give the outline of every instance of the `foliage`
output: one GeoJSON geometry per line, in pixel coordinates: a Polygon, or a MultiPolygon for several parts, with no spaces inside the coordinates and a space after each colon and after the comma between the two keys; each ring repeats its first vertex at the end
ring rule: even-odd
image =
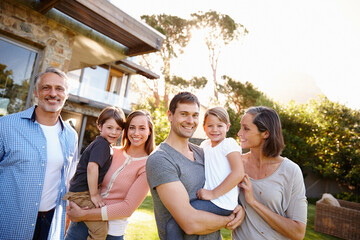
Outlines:
{"type": "Polygon", "coordinates": [[[193,77],[192,79],[188,80],[178,76],[172,76],[170,83],[171,84],[172,84],[175,89],[173,89],[177,92],[182,91],[187,91],[194,92],[196,88],[197,89],[204,88],[206,85],[208,81],[205,77],[193,77]]]}
{"type": "Polygon", "coordinates": [[[344,192],[337,194],[335,197],[338,199],[360,203],[360,194],[356,194],[349,192],[344,192]]]}
{"type": "Polygon", "coordinates": [[[237,139],[237,133],[238,133],[240,129],[240,125],[241,115],[240,115],[235,111],[232,108],[228,107],[226,109],[229,115],[230,123],[231,123],[228,133],[227,131],[227,136],[232,138],[237,139]]]}
{"type": "Polygon", "coordinates": [[[224,85],[219,85],[218,91],[226,95],[228,101],[229,107],[234,108],[241,116],[244,112],[244,110],[252,106],[256,105],[257,101],[261,95],[265,95],[256,89],[251,83],[247,82],[244,84],[231,78],[227,76],[222,77],[225,81],[224,85]]]}
{"type": "Polygon", "coordinates": [[[307,109],[302,107],[302,105],[296,105],[293,101],[287,105],[282,106],[276,105],[274,108],[278,113],[280,117],[282,125],[285,145],[282,155],[286,156],[298,164],[299,164],[301,168],[307,167],[310,168],[314,160],[315,148],[308,143],[307,140],[313,133],[312,129],[315,129],[315,127],[312,123],[311,118],[311,114],[308,113],[307,109]]]}
{"type": "Polygon", "coordinates": [[[313,165],[314,168],[325,177],[335,178],[340,182],[349,184],[353,186],[359,191],[360,187],[360,112],[351,109],[341,104],[332,102],[324,96],[320,101],[313,101],[308,105],[313,113],[312,116],[317,116],[312,118],[314,122],[318,127],[314,130],[315,133],[309,138],[308,143],[316,147],[316,161],[313,165]]]}
{"type": "MultiPolygon", "coordinates": [[[[171,91],[172,85],[170,84],[171,76],[171,59],[176,58],[179,54],[183,53],[183,49],[188,43],[191,37],[191,33],[190,31],[191,25],[189,21],[176,16],[174,16],[163,14],[158,15],[144,15],[140,18],[145,21],[149,25],[164,35],[165,37],[161,50],[157,53],[160,57],[162,61],[162,72],[164,79],[164,92],[162,101],[164,101],[166,106],[167,106],[169,99],[169,94],[171,91]]],[[[158,88],[154,88],[153,91],[157,91],[153,95],[155,98],[155,102],[158,108],[161,100],[158,88]]]]}
{"type": "Polygon", "coordinates": [[[224,75],[225,84],[219,87],[219,91],[225,94],[228,97],[227,108],[232,125],[227,135],[236,138],[239,127],[240,116],[242,116],[245,109],[251,106],[264,105],[274,108],[279,114],[282,124],[285,146],[282,155],[291,159],[303,168],[307,168],[316,174],[324,178],[334,179],[338,182],[346,185],[359,194],[360,187],[360,112],[346,107],[346,106],[331,101],[325,97],[321,97],[306,104],[295,104],[293,101],[286,105],[281,105],[268,98],[249,83],[244,84],[224,75]]]}
{"type": "Polygon", "coordinates": [[[204,30],[205,38],[205,43],[209,51],[209,60],[211,68],[213,73],[214,91],[215,98],[218,99],[217,82],[217,69],[219,57],[221,52],[224,47],[234,40],[238,40],[240,36],[245,36],[249,31],[242,25],[236,22],[228,15],[219,13],[215,11],[209,11],[204,13],[200,11],[200,12],[191,14],[192,18],[192,23],[199,29],[204,30]]]}

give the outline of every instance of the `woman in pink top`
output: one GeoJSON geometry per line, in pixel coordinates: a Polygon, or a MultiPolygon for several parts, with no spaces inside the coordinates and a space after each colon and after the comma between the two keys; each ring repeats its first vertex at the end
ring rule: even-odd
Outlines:
{"type": "Polygon", "coordinates": [[[123,147],[113,148],[114,151],[112,163],[101,185],[101,194],[104,198],[105,206],[101,208],[89,209],[82,209],[74,203],[70,201],[70,208],[67,213],[69,217],[72,221],[66,234],[65,240],[79,240],[86,239],[88,234],[87,226],[81,221],[88,220],[98,220],[109,221],[109,231],[106,240],[123,240],[126,227],[128,223],[127,219],[139,206],[145,198],[149,190],[146,178],[145,166],[148,155],[154,150],[154,136],[153,125],[150,114],[146,111],[142,110],[136,110],[129,115],[126,121],[122,141],[123,147]]]}

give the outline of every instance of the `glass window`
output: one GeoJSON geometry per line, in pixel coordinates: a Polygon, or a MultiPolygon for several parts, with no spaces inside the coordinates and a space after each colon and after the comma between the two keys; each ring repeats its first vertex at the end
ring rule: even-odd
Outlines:
{"type": "Polygon", "coordinates": [[[84,85],[85,84],[90,86],[95,90],[105,90],[107,87],[108,72],[109,72],[107,68],[104,68],[100,66],[97,66],[95,69],[91,68],[85,68],[84,71],[84,75],[82,80],[84,85]]]}
{"type": "Polygon", "coordinates": [[[31,78],[35,65],[37,55],[37,51],[9,41],[4,38],[0,37],[0,112],[0,116],[9,114],[21,111],[25,109],[27,96],[28,94],[31,78]]]}
{"type": "Polygon", "coordinates": [[[109,78],[107,91],[111,93],[119,95],[120,93],[122,80],[123,74],[124,73],[116,69],[112,68],[110,70],[110,74],[109,78]]]}
{"type": "Polygon", "coordinates": [[[99,135],[99,130],[98,130],[96,122],[97,118],[91,116],[87,116],[86,127],[83,140],[83,143],[81,147],[80,154],[84,153],[83,152],[91,142],[95,140],[96,136],[99,135]]]}

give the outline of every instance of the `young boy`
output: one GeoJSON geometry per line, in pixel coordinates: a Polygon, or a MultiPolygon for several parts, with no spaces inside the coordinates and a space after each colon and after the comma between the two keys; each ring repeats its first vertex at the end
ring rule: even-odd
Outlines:
{"type": "MultiPolygon", "coordinates": [[[[104,177],[112,162],[112,149],[111,144],[115,143],[121,135],[124,124],[125,117],[123,112],[121,109],[113,107],[106,107],[100,114],[97,120],[97,124],[100,134],[85,150],[82,155],[78,164],[76,172],[70,183],[70,188],[68,193],[64,196],[64,200],[72,201],[81,207],[87,207],[91,208],[102,207],[105,205],[99,192],[98,187],[102,182],[104,177]]],[[[94,239],[101,240],[106,238],[108,231],[108,223],[105,221],[83,221],[87,226],[89,231],[89,235],[88,239],[94,239]]]]}

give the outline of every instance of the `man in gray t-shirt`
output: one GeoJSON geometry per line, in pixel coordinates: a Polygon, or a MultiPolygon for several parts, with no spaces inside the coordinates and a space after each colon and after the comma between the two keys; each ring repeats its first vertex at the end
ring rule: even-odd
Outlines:
{"type": "Polygon", "coordinates": [[[167,138],[148,158],[146,168],[148,181],[153,199],[154,203],[154,211],[160,239],[166,240],[166,224],[172,216],[187,235],[184,239],[198,239],[215,240],[222,239],[219,230],[224,227],[233,229],[239,225],[244,217],[244,212],[238,206],[230,216],[220,216],[207,212],[194,209],[190,204],[190,201],[196,199],[196,191],[203,187],[205,180],[203,150],[187,141],[192,136],[195,131],[199,121],[199,109],[200,105],[196,96],[188,92],[180,92],[171,101],[167,113],[171,126],[169,134],[167,138]]]}

